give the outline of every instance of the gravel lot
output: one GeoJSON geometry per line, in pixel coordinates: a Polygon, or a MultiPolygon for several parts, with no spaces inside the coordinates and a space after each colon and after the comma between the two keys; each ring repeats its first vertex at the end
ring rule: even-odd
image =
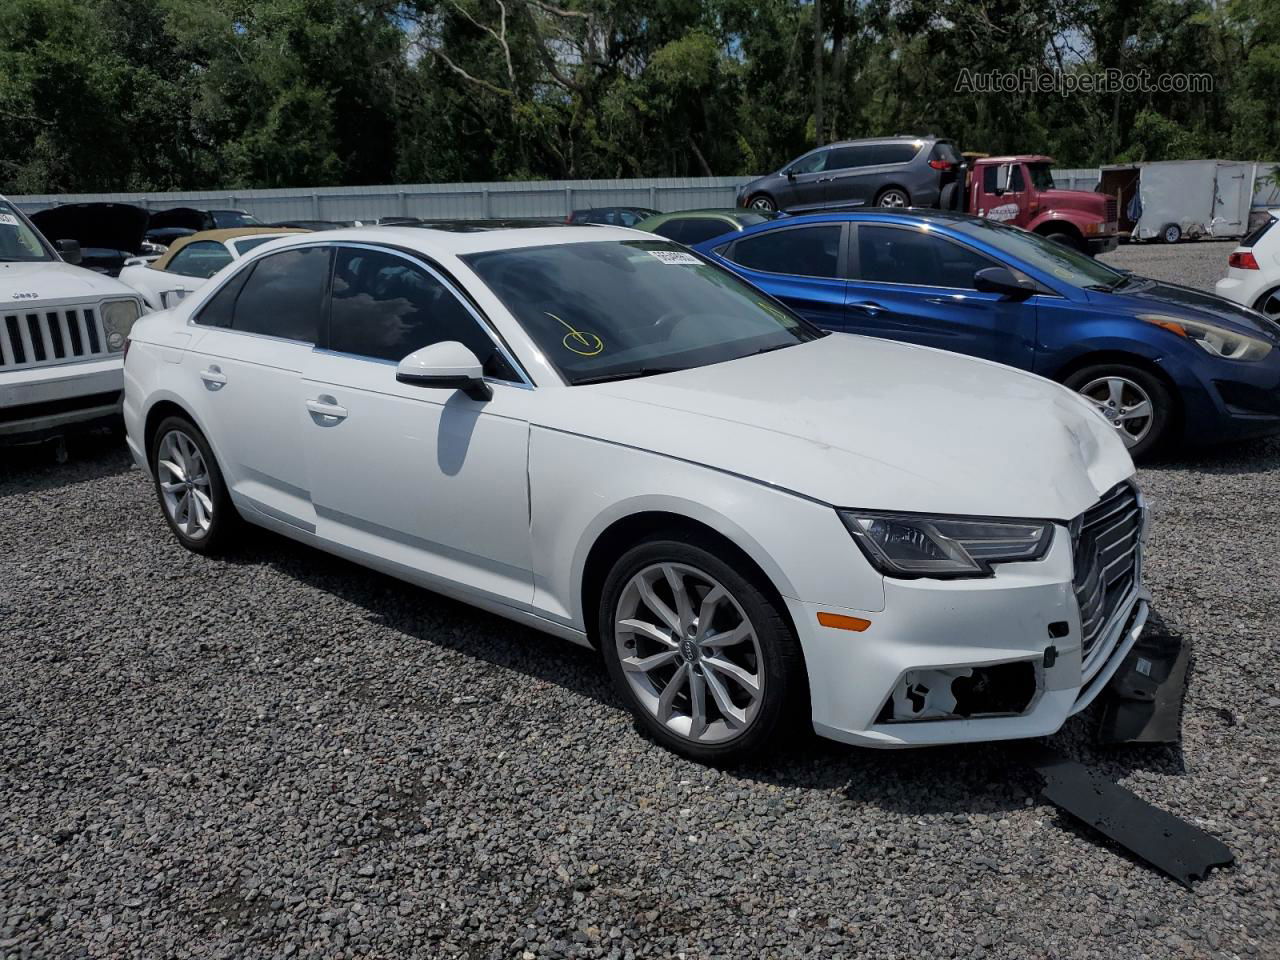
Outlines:
{"type": "MultiPolygon", "coordinates": [[[[0,957],[780,957],[1223,958],[1280,956],[1280,806],[1275,791],[1280,720],[1280,443],[1255,443],[1141,471],[1155,510],[1147,573],[1162,618],[1196,645],[1181,749],[1096,750],[1088,716],[1075,719],[1053,743],[1225,840],[1239,862],[1187,891],[1067,821],[1035,796],[1036,781],[1010,745],[880,754],[813,741],[770,763],[725,774],[682,761],[639,737],[590,653],[263,533],[230,560],[208,561],[181,550],[165,528],[148,485],[113,440],[80,443],[65,467],[29,450],[0,460],[0,957]]],[[[1230,246],[1206,243],[1121,250],[1112,258],[1146,273],[1212,284],[1230,246]]]]}

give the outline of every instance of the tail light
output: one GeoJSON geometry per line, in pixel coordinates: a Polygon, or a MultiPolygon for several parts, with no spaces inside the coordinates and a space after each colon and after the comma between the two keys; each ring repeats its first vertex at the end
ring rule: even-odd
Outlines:
{"type": "Polygon", "coordinates": [[[1258,270],[1259,266],[1254,255],[1250,250],[1232,252],[1229,256],[1228,263],[1229,267],[1241,269],[1258,270]]]}
{"type": "Polygon", "coordinates": [[[953,165],[951,162],[943,160],[934,159],[927,162],[932,169],[945,171],[951,169],[953,165]]]}

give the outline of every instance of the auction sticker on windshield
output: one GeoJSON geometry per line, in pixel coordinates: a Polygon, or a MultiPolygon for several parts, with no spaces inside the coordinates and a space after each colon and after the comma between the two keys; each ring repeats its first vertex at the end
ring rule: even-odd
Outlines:
{"type": "Polygon", "coordinates": [[[663,263],[674,265],[701,265],[703,262],[693,255],[679,251],[665,250],[647,250],[649,254],[663,263]]]}
{"type": "Polygon", "coordinates": [[[18,223],[17,217],[11,214],[0,213],[0,224],[17,227],[18,223]]]}

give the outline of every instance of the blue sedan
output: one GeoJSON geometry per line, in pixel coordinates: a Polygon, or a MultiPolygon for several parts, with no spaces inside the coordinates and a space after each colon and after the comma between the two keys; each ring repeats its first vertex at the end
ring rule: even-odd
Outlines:
{"type": "Polygon", "coordinates": [[[942,212],[868,211],[786,218],[705,242],[693,248],[736,272],[816,324],[829,329],[910,342],[972,355],[1028,370],[1060,382],[1086,396],[1112,423],[1136,459],[1174,440],[1212,442],[1280,434],[1280,327],[1259,313],[1197,290],[1122,272],[1038,235],[979,218],[942,212]]]}

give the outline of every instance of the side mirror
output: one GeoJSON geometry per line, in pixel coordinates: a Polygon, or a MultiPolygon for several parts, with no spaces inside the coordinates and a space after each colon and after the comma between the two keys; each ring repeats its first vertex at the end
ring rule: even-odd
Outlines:
{"type": "Polygon", "coordinates": [[[978,270],[974,275],[974,285],[976,290],[980,292],[1001,294],[1003,300],[1024,301],[1037,292],[1037,288],[1033,281],[1017,279],[1011,271],[1004,267],[991,267],[978,270]]]}
{"type": "Polygon", "coordinates": [[[69,264],[78,265],[82,262],[82,253],[80,244],[77,240],[71,239],[60,239],[55,242],[55,247],[64,261],[69,264]]]}
{"type": "Polygon", "coordinates": [[[784,171],[784,175],[791,181],[794,181],[796,177],[796,174],[794,170],[789,168],[784,171]]]}
{"type": "Polygon", "coordinates": [[[460,390],[475,401],[487,401],[493,396],[492,388],[485,382],[481,363],[467,347],[457,341],[447,341],[429,345],[405,357],[397,367],[396,378],[399,383],[429,388],[460,390]]]}
{"type": "Polygon", "coordinates": [[[998,196],[1008,191],[1010,182],[1011,172],[1010,164],[1002,164],[997,167],[996,176],[995,192],[998,196]]]}

